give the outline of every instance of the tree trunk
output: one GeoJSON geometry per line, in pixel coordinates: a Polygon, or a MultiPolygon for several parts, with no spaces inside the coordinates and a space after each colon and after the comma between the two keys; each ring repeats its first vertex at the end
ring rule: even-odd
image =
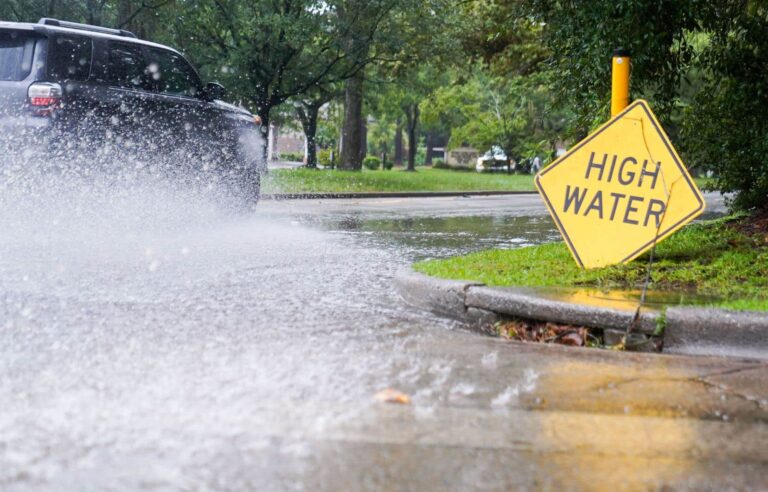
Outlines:
{"type": "Polygon", "coordinates": [[[95,0],[86,0],[87,19],[87,23],[93,25],[102,25],[102,12],[103,4],[101,5],[95,0]]]}
{"type": "Polygon", "coordinates": [[[263,165],[263,169],[268,169],[268,163],[269,130],[270,120],[270,108],[267,107],[257,109],[257,114],[261,121],[260,134],[259,151],[260,155],[258,157],[261,162],[259,164],[263,165]]]}
{"type": "Polygon", "coordinates": [[[417,104],[413,104],[406,109],[407,123],[408,147],[408,160],[407,171],[415,171],[415,159],[418,143],[416,140],[416,132],[419,116],[419,109],[417,104]]]}
{"type": "Polygon", "coordinates": [[[132,9],[131,0],[119,0],[117,8],[117,27],[123,29],[129,30],[128,22],[129,22],[132,13],[132,9]]]}
{"type": "Polygon", "coordinates": [[[424,165],[432,165],[432,161],[433,141],[434,139],[432,133],[427,133],[425,138],[426,150],[425,161],[424,165]]]}
{"type": "Polygon", "coordinates": [[[57,14],[57,10],[58,0],[49,0],[48,3],[46,11],[46,17],[58,17],[57,14]]]}
{"type": "Polygon", "coordinates": [[[397,119],[394,146],[394,153],[393,160],[395,165],[399,166],[403,166],[403,156],[404,152],[403,143],[403,126],[401,122],[400,118],[397,119]]]}
{"type": "Polygon", "coordinates": [[[361,156],[360,158],[362,162],[368,154],[368,150],[367,145],[368,145],[367,138],[367,119],[364,115],[361,119],[361,128],[360,132],[361,140],[361,148],[360,146],[361,156]]]}
{"type": "Polygon", "coordinates": [[[270,124],[268,128],[268,145],[267,162],[271,162],[277,158],[275,157],[280,155],[277,149],[279,137],[280,137],[280,125],[270,124]]]}
{"type": "Polygon", "coordinates": [[[363,153],[361,148],[362,138],[361,132],[362,128],[363,82],[363,74],[359,74],[345,82],[345,96],[344,119],[342,130],[342,145],[339,165],[339,169],[354,170],[360,170],[362,167],[362,157],[363,153]]]}
{"type": "Polygon", "coordinates": [[[318,116],[320,106],[315,104],[303,104],[296,108],[306,140],[306,160],[305,165],[309,168],[317,168],[316,136],[318,116]]]}

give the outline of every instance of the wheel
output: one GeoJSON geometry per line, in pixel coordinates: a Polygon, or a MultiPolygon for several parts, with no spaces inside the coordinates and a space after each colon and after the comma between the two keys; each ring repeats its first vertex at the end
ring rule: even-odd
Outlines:
{"type": "Polygon", "coordinates": [[[230,182],[230,192],[239,203],[245,210],[249,210],[256,206],[260,198],[261,178],[261,174],[255,170],[240,170],[233,178],[230,182]]]}
{"type": "Polygon", "coordinates": [[[248,173],[250,176],[243,185],[243,194],[247,204],[253,206],[257,205],[260,198],[261,184],[261,172],[255,171],[252,173],[248,173]]]}

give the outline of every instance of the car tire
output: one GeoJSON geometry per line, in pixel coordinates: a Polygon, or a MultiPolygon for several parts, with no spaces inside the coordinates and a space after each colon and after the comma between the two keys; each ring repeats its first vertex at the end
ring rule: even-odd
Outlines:
{"type": "Polygon", "coordinates": [[[260,198],[261,184],[261,173],[255,169],[252,168],[248,169],[240,169],[233,181],[231,192],[235,197],[244,207],[248,209],[256,206],[260,198]]]}

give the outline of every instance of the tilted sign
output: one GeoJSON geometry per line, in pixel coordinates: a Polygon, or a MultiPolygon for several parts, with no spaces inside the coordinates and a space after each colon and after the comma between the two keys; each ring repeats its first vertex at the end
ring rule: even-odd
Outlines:
{"type": "Polygon", "coordinates": [[[630,261],[643,253],[703,212],[705,205],[701,193],[646,102],[639,99],[535,176],[536,185],[577,263],[585,269],[630,261]]]}

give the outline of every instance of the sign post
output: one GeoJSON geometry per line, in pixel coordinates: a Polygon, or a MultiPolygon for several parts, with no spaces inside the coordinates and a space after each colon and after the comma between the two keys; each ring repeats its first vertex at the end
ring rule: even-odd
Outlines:
{"type": "Polygon", "coordinates": [[[630,103],[629,85],[630,71],[630,51],[619,48],[614,51],[612,61],[612,84],[611,107],[611,118],[622,112],[630,103]]]}

